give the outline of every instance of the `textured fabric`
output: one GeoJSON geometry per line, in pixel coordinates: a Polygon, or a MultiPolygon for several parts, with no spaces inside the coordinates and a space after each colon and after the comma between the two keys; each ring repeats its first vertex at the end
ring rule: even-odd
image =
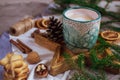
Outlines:
{"type": "MultiPolygon", "coordinates": [[[[9,34],[5,32],[0,36],[0,60],[4,57],[5,57],[6,54],[10,52],[12,52],[12,47],[10,42],[9,41],[10,37],[9,39],[9,34]]],[[[3,80],[3,68],[4,67],[0,66],[0,80],[3,80]]]]}

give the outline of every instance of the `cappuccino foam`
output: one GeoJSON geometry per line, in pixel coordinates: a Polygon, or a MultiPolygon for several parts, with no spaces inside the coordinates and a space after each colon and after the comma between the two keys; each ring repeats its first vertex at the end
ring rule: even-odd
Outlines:
{"type": "Polygon", "coordinates": [[[65,15],[66,17],[72,19],[72,20],[81,21],[90,21],[96,19],[98,16],[95,12],[87,9],[72,9],[70,10],[65,13],[65,15]]]}

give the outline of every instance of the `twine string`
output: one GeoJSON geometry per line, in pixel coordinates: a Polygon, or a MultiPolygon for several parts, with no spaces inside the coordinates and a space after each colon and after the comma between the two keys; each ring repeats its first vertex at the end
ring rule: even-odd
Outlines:
{"type": "Polygon", "coordinates": [[[10,34],[16,36],[18,36],[25,33],[26,32],[30,29],[34,27],[34,20],[31,18],[26,18],[22,20],[21,20],[15,24],[10,28],[10,34]]]}

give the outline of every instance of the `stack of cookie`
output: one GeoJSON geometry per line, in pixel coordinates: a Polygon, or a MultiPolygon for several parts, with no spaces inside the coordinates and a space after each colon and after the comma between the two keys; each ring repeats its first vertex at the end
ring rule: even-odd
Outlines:
{"type": "Polygon", "coordinates": [[[26,80],[28,76],[29,70],[28,66],[23,59],[24,58],[20,55],[11,53],[9,53],[1,60],[0,61],[0,65],[4,66],[5,71],[4,74],[4,80],[26,80]]]}

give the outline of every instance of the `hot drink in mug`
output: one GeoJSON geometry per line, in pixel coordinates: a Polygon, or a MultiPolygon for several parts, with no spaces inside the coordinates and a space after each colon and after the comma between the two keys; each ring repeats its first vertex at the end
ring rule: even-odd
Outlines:
{"type": "Polygon", "coordinates": [[[70,8],[64,11],[63,16],[63,31],[65,42],[68,48],[72,50],[73,52],[78,53],[82,51],[91,49],[94,45],[96,42],[98,36],[100,24],[101,16],[99,12],[93,9],[84,7],[79,7],[75,8],[70,8]]]}

